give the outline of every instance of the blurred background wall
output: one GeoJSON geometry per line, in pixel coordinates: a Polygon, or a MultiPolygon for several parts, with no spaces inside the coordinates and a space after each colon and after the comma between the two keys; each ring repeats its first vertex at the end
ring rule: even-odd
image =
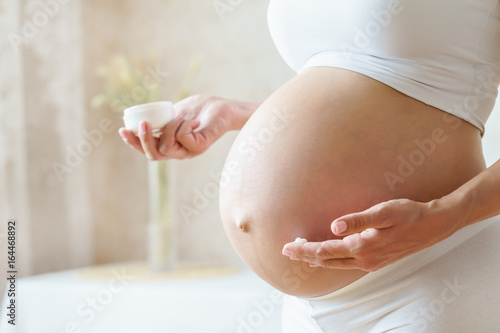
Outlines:
{"type": "MultiPolygon", "coordinates": [[[[293,75],[279,57],[269,37],[266,22],[267,0],[237,1],[190,0],[41,0],[0,0],[0,226],[0,271],[6,271],[6,238],[5,229],[8,219],[18,219],[17,264],[21,275],[30,275],[88,265],[146,259],[146,226],[148,222],[147,164],[145,158],[123,144],[116,131],[122,126],[121,115],[108,106],[91,107],[91,99],[104,90],[104,82],[97,75],[97,68],[107,64],[113,56],[138,57],[148,66],[148,74],[161,86],[160,99],[174,99],[184,82],[186,73],[194,61],[200,64],[199,71],[188,87],[191,93],[205,93],[246,100],[261,101],[293,75]],[[150,60],[155,53],[157,60],[150,60]]],[[[220,223],[216,198],[211,198],[192,214],[185,215],[197,193],[214,182],[213,175],[220,172],[226,154],[236,134],[231,132],[202,156],[191,160],[170,162],[170,184],[173,194],[173,217],[179,223],[180,259],[241,265],[226,238],[220,223]]],[[[488,125],[485,143],[488,165],[500,157],[500,110],[498,106],[488,125]]],[[[121,96],[121,102],[125,103],[131,96],[121,96]]]]}

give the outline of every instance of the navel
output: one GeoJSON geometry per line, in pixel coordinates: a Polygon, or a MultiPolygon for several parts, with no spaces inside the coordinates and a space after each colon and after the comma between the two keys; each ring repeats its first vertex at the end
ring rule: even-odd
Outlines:
{"type": "Polygon", "coordinates": [[[244,220],[236,220],[236,225],[239,231],[246,233],[249,231],[248,222],[244,220]]]}

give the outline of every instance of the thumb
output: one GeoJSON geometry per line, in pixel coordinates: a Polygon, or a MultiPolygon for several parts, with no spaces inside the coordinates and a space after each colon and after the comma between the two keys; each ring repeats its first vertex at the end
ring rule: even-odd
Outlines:
{"type": "Polygon", "coordinates": [[[337,219],[332,222],[331,228],[333,233],[338,236],[346,236],[351,234],[358,233],[370,228],[378,228],[378,229],[390,227],[391,225],[388,219],[382,218],[380,213],[380,209],[374,209],[375,207],[371,208],[362,212],[351,214],[346,215],[337,219]]]}

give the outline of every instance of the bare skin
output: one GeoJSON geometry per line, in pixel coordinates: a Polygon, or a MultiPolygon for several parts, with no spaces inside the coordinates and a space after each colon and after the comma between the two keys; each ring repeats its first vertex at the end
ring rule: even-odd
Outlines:
{"type": "MultiPolygon", "coordinates": [[[[332,221],[391,200],[405,198],[392,207],[407,207],[399,215],[411,223],[381,237],[369,228],[363,237],[343,239],[372,239],[379,243],[391,246],[380,262],[386,263],[417,251],[420,245],[426,247],[450,235],[464,225],[459,221],[444,223],[433,222],[433,229],[422,228],[422,216],[431,216],[428,211],[444,211],[435,201],[449,194],[485,170],[479,131],[470,124],[402,94],[374,80],[353,72],[332,68],[312,68],[293,79],[278,90],[254,112],[257,105],[252,103],[231,102],[199,96],[177,105],[178,119],[166,127],[161,139],[153,139],[149,125],[145,124],[138,137],[121,128],[120,133],[127,143],[153,160],[196,156],[227,131],[245,124],[226,161],[226,171],[231,174],[230,182],[221,187],[220,200],[221,216],[230,241],[243,260],[259,275],[272,285],[286,293],[299,296],[317,296],[342,288],[363,276],[370,267],[360,260],[352,261],[350,255],[363,254],[361,259],[376,258],[378,253],[366,254],[363,249],[369,242],[346,241],[342,248],[343,254],[318,251],[325,240],[342,239],[345,235],[362,231],[351,226],[340,237],[332,234],[332,221]],[[401,158],[415,162],[414,169],[397,182],[387,180],[387,171],[397,175],[401,158]],[[298,237],[303,237],[314,243],[287,245],[288,255],[304,261],[292,261],[282,254],[283,246],[298,237]],[[328,254],[346,259],[334,269],[308,266],[310,262],[330,268],[328,254]],[[421,149],[415,141],[434,142],[434,148],[420,154],[414,152],[421,149]],[[405,242],[397,242],[400,236],[405,236],[405,242]]],[[[374,207],[375,212],[388,212],[374,207]]]]}

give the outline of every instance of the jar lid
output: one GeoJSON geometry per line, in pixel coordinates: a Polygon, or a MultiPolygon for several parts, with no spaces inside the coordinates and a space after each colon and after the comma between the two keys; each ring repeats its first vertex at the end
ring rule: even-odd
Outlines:
{"type": "Polygon", "coordinates": [[[173,103],[169,101],[163,101],[159,102],[155,102],[137,105],[128,108],[124,110],[124,116],[127,116],[133,113],[142,112],[159,109],[168,109],[173,108],[173,103]]]}

